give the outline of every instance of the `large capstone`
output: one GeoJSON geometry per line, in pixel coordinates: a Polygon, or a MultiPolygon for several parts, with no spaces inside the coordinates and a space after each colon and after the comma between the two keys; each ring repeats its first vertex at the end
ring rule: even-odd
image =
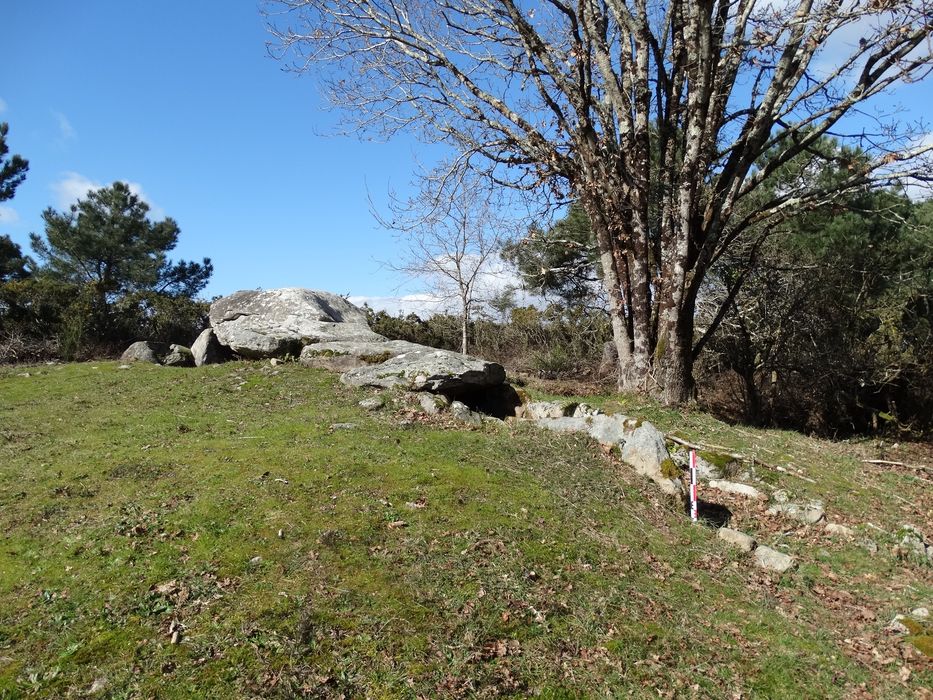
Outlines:
{"type": "Polygon", "coordinates": [[[358,341],[377,342],[387,340],[369,329],[364,312],[340,296],[326,292],[295,288],[286,288],[266,291],[240,291],[216,301],[210,307],[210,322],[219,342],[244,358],[259,359],[289,355],[298,356],[304,346],[315,343],[338,341],[358,341]]]}
{"type": "Polygon", "coordinates": [[[450,351],[421,348],[394,356],[381,363],[352,369],[344,374],[341,379],[344,383],[356,386],[398,387],[413,391],[429,391],[455,397],[472,394],[477,391],[501,385],[506,377],[504,368],[499,364],[450,351]]]}
{"type": "Polygon", "coordinates": [[[347,340],[341,341],[318,343],[305,346],[301,352],[300,361],[302,365],[343,372],[351,369],[383,363],[392,358],[407,352],[429,349],[421,345],[401,340],[382,341],[380,342],[347,340]]]}

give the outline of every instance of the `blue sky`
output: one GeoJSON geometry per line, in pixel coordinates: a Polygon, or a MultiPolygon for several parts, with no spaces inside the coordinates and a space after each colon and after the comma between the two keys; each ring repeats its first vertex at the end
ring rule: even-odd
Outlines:
{"type": "MultiPolygon", "coordinates": [[[[91,186],[104,186],[118,179],[133,183],[158,215],[175,217],[183,231],[174,258],[213,258],[216,273],[205,295],[223,295],[239,289],[302,286],[362,297],[383,297],[417,290],[380,264],[398,255],[392,235],[378,228],[370,213],[367,192],[382,209],[389,188],[405,192],[417,161],[429,161],[424,145],[402,137],[388,144],[330,135],[337,119],[320,100],[313,80],[287,73],[265,51],[268,36],[257,2],[88,0],[18,1],[3,3],[0,49],[0,121],[10,122],[9,147],[30,161],[30,173],[13,200],[0,205],[0,229],[28,250],[28,233],[42,231],[41,213],[48,205],[62,210],[91,186]]],[[[926,116],[933,101],[930,81],[900,91],[882,106],[903,102],[909,116],[926,116]]]]}
{"type": "Polygon", "coordinates": [[[174,258],[212,257],[216,270],[206,295],[222,295],[239,289],[302,286],[357,295],[392,295],[401,280],[377,261],[393,259],[392,235],[378,228],[368,209],[367,189],[379,203],[390,188],[405,191],[422,145],[404,138],[388,144],[329,135],[337,117],[320,102],[313,81],[283,72],[281,64],[266,55],[267,34],[256,2],[128,2],[124,0],[4,2],[0,65],[0,120],[10,123],[8,146],[31,162],[27,179],[0,215],[0,229],[27,250],[29,232],[42,233],[41,211],[48,206],[60,209],[93,184],[106,185],[118,179],[136,184],[157,214],[175,217],[182,231],[174,258]]]}

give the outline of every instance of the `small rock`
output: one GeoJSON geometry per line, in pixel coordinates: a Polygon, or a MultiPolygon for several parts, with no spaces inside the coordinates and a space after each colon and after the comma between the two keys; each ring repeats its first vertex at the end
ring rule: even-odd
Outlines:
{"type": "Polygon", "coordinates": [[[573,411],[572,416],[577,418],[582,417],[584,418],[603,414],[600,410],[585,403],[579,403],[573,411]]]}
{"type": "Polygon", "coordinates": [[[171,344],[168,353],[164,358],[162,364],[166,366],[177,367],[191,367],[195,366],[195,361],[192,352],[189,348],[176,344],[171,344]]]}
{"type": "MultiPolygon", "coordinates": [[[[702,481],[717,480],[722,479],[723,475],[718,467],[697,454],[696,459],[697,474],[698,479],[702,481]]],[[[671,453],[671,459],[684,469],[689,469],[690,459],[690,451],[682,448],[671,453]]]]}
{"type": "Polygon", "coordinates": [[[421,392],[417,394],[418,401],[423,411],[429,415],[437,415],[443,412],[449,407],[451,402],[446,396],[439,394],[434,394],[427,392],[421,392]]]}
{"type": "Polygon", "coordinates": [[[106,678],[98,678],[93,681],[91,686],[88,691],[88,694],[94,695],[102,692],[108,687],[109,683],[106,678]]]}
{"type": "Polygon", "coordinates": [[[531,402],[524,405],[524,417],[534,420],[566,417],[572,415],[576,416],[575,409],[577,408],[577,404],[563,404],[555,402],[531,402]]]}
{"type": "Polygon", "coordinates": [[[356,424],[352,423],[335,423],[330,425],[330,430],[334,431],[337,430],[352,430],[356,428],[356,424]]]}
{"type": "Polygon", "coordinates": [[[199,367],[204,365],[221,363],[230,358],[230,353],[229,349],[220,344],[212,328],[206,328],[198,337],[191,346],[191,351],[195,365],[199,367]]]}
{"type": "Polygon", "coordinates": [[[896,555],[904,557],[916,556],[921,558],[925,558],[933,562],[933,547],[927,542],[919,529],[912,525],[904,524],[900,531],[903,535],[900,543],[895,549],[896,555]]]}
{"type": "Polygon", "coordinates": [[[782,490],[778,490],[772,494],[772,498],[776,503],[783,504],[789,502],[789,497],[786,491],[782,490]]]}
{"type": "Polygon", "coordinates": [[[249,564],[255,566],[261,563],[262,563],[263,559],[261,556],[255,556],[249,560],[249,564]]]}
{"type": "Polygon", "coordinates": [[[824,518],[825,514],[821,501],[814,501],[805,505],[793,503],[779,503],[769,508],[766,512],[770,515],[781,515],[808,524],[815,524],[824,518]]]}
{"type": "Polygon", "coordinates": [[[885,629],[890,632],[897,634],[904,635],[910,634],[910,629],[902,623],[906,618],[903,614],[898,614],[890,622],[885,629]]]}
{"type": "Polygon", "coordinates": [[[828,523],[825,527],[826,534],[849,537],[853,537],[855,534],[854,530],[846,526],[835,523],[828,523]]]}
{"type": "Polygon", "coordinates": [[[755,562],[760,568],[781,573],[785,572],[792,568],[795,564],[793,557],[763,545],[759,545],[754,552],[755,562]]]}
{"type": "Polygon", "coordinates": [[[766,498],[764,494],[754,487],[747,484],[722,480],[713,479],[708,482],[708,487],[717,490],[756,499],[762,500],[766,498]]]}
{"type": "Polygon", "coordinates": [[[119,365],[118,369],[123,370],[129,369],[132,367],[131,366],[126,364],[123,364],[119,365]]]}
{"type": "Polygon", "coordinates": [[[473,411],[466,405],[459,401],[453,401],[450,405],[450,414],[459,421],[472,426],[477,427],[481,426],[483,421],[482,416],[478,413],[473,411]]]}
{"type": "Polygon", "coordinates": [[[890,622],[885,629],[890,632],[903,635],[916,634],[916,628],[912,629],[905,622],[912,619],[914,621],[920,623],[924,623],[929,619],[930,615],[929,609],[925,607],[919,607],[911,611],[910,615],[897,614],[890,622]]]}
{"type": "Polygon", "coordinates": [[[127,363],[135,361],[159,364],[164,356],[168,353],[168,347],[163,343],[143,341],[139,341],[132,344],[125,350],[120,359],[123,363],[127,363]]]}
{"type": "Polygon", "coordinates": [[[721,539],[745,552],[749,552],[755,549],[757,543],[755,539],[748,535],[739,531],[729,528],[722,527],[717,531],[717,535],[721,539]]]}
{"type": "Polygon", "coordinates": [[[381,396],[377,396],[361,400],[358,405],[366,410],[375,411],[382,409],[385,405],[385,399],[381,396]]]}
{"type": "Polygon", "coordinates": [[[534,422],[538,425],[549,430],[560,433],[587,432],[590,427],[590,423],[586,419],[577,417],[564,417],[566,418],[544,419],[540,419],[534,422]]]}

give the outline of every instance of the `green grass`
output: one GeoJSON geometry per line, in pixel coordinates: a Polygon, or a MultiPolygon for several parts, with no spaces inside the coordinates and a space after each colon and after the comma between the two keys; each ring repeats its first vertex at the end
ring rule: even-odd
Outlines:
{"type": "MultiPolygon", "coordinates": [[[[735,692],[762,698],[849,697],[864,683],[876,697],[902,697],[933,680],[924,658],[908,657],[913,672],[906,684],[897,674],[907,643],[882,631],[890,617],[931,601],[930,568],[891,555],[901,502],[872,493],[879,545],[876,555],[857,542],[812,541],[812,533],[788,534],[782,542],[803,560],[799,570],[779,578],[762,574],[703,527],[693,527],[646,484],[587,440],[508,423],[471,431],[429,421],[400,406],[369,414],[356,405],[368,392],[344,387],[327,371],[241,363],[187,370],[102,362],[0,370],[0,698],[84,696],[95,685],[105,697],[548,697],[725,697],[735,692]]],[[[828,508],[859,518],[858,490],[830,497],[822,490],[852,483],[853,459],[800,436],[762,431],[755,434],[758,446],[788,456],[816,485],[783,473],[795,490],[829,500],[828,508]]],[[[748,438],[700,414],[681,414],[631,399],[585,397],[711,442],[748,451],[748,438]]],[[[912,507],[927,507],[922,485],[908,479],[891,484],[912,507]]]]}

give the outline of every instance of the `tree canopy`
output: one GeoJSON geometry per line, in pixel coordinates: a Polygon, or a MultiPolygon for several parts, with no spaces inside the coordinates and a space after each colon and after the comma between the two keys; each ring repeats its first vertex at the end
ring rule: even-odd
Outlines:
{"type": "Polygon", "coordinates": [[[925,78],[933,64],[929,39],[933,26],[931,0],[797,0],[782,3],[751,0],[615,0],[549,1],[532,5],[509,0],[276,0],[273,50],[300,71],[314,71],[335,104],[345,109],[353,128],[388,137],[404,129],[454,147],[456,166],[469,165],[497,182],[537,196],[545,203],[580,202],[593,227],[620,360],[620,387],[649,389],[672,403],[691,396],[696,298],[712,265],[748,230],[771,227],[800,210],[822,206],[857,188],[928,178],[931,146],[922,144],[923,131],[880,111],[869,117],[865,105],[896,85],[925,78]],[[845,176],[829,183],[803,176],[766,192],[763,186],[787,163],[800,157],[818,167],[825,155],[815,145],[827,135],[858,146],[865,157],[846,163],[845,176]],[[861,38],[853,44],[843,38],[852,32],[861,38]]]}
{"type": "Polygon", "coordinates": [[[510,242],[503,247],[503,257],[515,265],[526,286],[545,296],[555,295],[569,305],[590,303],[598,289],[598,262],[593,234],[585,211],[579,204],[573,203],[568,209],[567,214],[546,230],[537,225],[533,225],[527,236],[520,240],[510,242]]]}
{"type": "MultiPolygon", "coordinates": [[[[29,167],[28,161],[18,155],[8,156],[9,150],[6,140],[9,129],[8,123],[0,123],[0,202],[12,199],[18,186],[24,181],[29,167]]],[[[28,258],[23,256],[21,248],[8,235],[1,235],[0,240],[0,282],[24,277],[27,273],[28,258]]]]}
{"type": "Polygon", "coordinates": [[[111,186],[90,192],[66,212],[59,212],[49,207],[43,214],[46,239],[31,233],[32,248],[44,265],[43,272],[49,276],[72,283],[92,285],[101,299],[106,300],[118,295],[141,291],[152,291],[172,295],[192,297],[205,287],[213,271],[210,259],[205,257],[201,263],[183,261],[172,263],[166,254],[176,247],[180,229],[171,217],[155,223],[148,219],[149,206],[124,183],[116,182],[111,186]]]}
{"type": "Polygon", "coordinates": [[[18,186],[24,181],[29,167],[28,161],[17,155],[8,156],[9,150],[6,140],[9,128],[8,123],[2,122],[0,126],[0,202],[12,199],[18,186]]]}
{"type": "Polygon", "coordinates": [[[28,257],[23,255],[20,246],[13,241],[7,234],[0,236],[0,283],[14,279],[21,279],[29,275],[28,268],[31,261],[28,257]]]}
{"type": "Polygon", "coordinates": [[[734,386],[747,421],[825,432],[845,433],[883,427],[884,419],[928,429],[933,417],[933,359],[929,352],[933,338],[933,221],[928,220],[933,203],[914,204],[901,193],[889,191],[855,193],[843,207],[830,208],[798,217],[753,252],[742,246],[720,261],[705,297],[699,323],[705,327],[724,298],[730,298],[720,329],[707,344],[702,363],[725,379],[721,386],[734,386]],[[732,292],[736,278],[746,278],[738,293],[732,292]],[[729,371],[737,381],[730,385],[729,371]]]}

